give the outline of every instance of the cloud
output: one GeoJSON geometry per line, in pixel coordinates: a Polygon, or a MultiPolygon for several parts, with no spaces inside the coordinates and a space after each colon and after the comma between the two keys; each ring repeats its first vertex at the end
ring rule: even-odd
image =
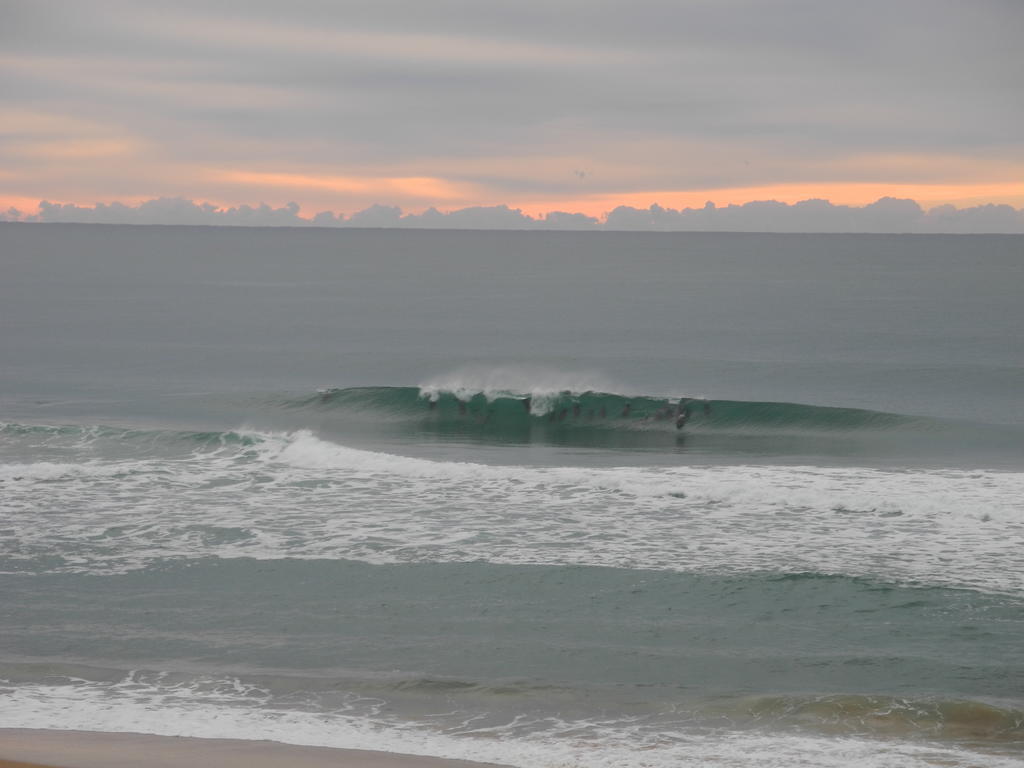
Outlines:
{"type": "Polygon", "coordinates": [[[621,205],[609,213],[603,225],[606,230],[668,231],[794,232],[907,233],[1024,233],[1024,209],[1019,210],[1007,205],[985,205],[958,209],[951,205],[944,205],[925,211],[915,200],[884,197],[866,206],[834,205],[827,200],[811,199],[789,204],[771,200],[719,207],[709,202],[702,208],[667,209],[655,204],[645,210],[621,205]]]}
{"type": "Polygon", "coordinates": [[[422,213],[404,213],[400,207],[376,204],[348,216],[328,210],[304,217],[297,202],[274,208],[269,205],[226,207],[180,198],[156,198],[133,206],[117,202],[87,206],[40,201],[38,213],[26,214],[13,207],[0,215],[0,221],[130,224],[393,228],[523,230],[796,232],[933,233],[1024,233],[1024,209],[992,204],[961,208],[946,204],[925,211],[915,200],[885,197],[865,206],[835,205],[824,199],[809,199],[790,204],[773,200],[754,201],[739,205],[716,206],[712,201],[699,208],[672,209],[655,204],[643,209],[624,205],[615,208],[602,218],[558,210],[534,217],[508,205],[474,206],[443,212],[431,207],[422,213]]]}
{"type": "MultiPolygon", "coordinates": [[[[910,185],[981,185],[1019,181],[1024,173],[1024,101],[1018,97],[1024,50],[1019,43],[1024,3],[1003,0],[971,5],[954,0],[862,0],[856,3],[824,3],[819,0],[634,0],[492,3],[458,0],[334,3],[312,0],[211,3],[198,0],[98,0],[85,4],[8,0],[0,33],[4,104],[0,114],[0,166],[18,177],[2,190],[10,196],[70,200],[140,199],[140,194],[228,201],[298,199],[303,208],[357,210],[381,200],[412,208],[510,205],[538,211],[527,200],[565,210],[588,194],[631,205],[650,190],[744,189],[796,184],[840,203],[835,188],[855,182],[890,186],[882,194],[960,205],[960,198],[926,200],[904,188],[910,185]],[[236,169],[214,179],[210,169],[236,169]]],[[[1023,203],[1000,191],[976,202],[1023,203]]],[[[700,204],[677,196],[648,198],[676,206],[700,204]]]]}
{"type": "Polygon", "coordinates": [[[472,194],[473,190],[441,178],[419,177],[328,177],[312,174],[243,172],[239,171],[223,171],[210,174],[213,178],[243,187],[288,188],[304,190],[323,190],[344,194],[349,193],[399,195],[403,197],[440,200],[464,199],[472,194]]]}
{"type": "Polygon", "coordinates": [[[311,222],[299,216],[299,206],[293,202],[279,209],[263,204],[254,207],[246,205],[228,208],[219,208],[210,203],[198,203],[182,198],[159,198],[144,202],[135,207],[118,202],[108,204],[98,203],[94,207],[40,201],[38,214],[21,217],[25,221],[52,222],[80,222],[114,224],[163,225],[225,225],[248,226],[306,226],[311,222]]]}

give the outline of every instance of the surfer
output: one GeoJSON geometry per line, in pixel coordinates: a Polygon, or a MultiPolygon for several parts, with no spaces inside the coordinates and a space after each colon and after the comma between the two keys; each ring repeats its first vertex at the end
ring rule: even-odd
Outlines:
{"type": "Polygon", "coordinates": [[[621,418],[628,418],[631,414],[631,403],[626,403],[621,414],[621,418]]]}
{"type": "Polygon", "coordinates": [[[528,396],[522,400],[523,406],[527,413],[531,413],[532,403],[532,397],[528,396]]]}
{"type": "Polygon", "coordinates": [[[689,398],[681,398],[676,410],[676,418],[675,425],[677,430],[681,430],[687,422],[690,416],[689,398]]]}

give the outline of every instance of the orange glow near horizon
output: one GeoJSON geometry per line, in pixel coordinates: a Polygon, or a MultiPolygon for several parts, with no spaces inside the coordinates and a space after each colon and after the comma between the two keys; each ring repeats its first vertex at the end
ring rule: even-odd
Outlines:
{"type": "Polygon", "coordinates": [[[317,176],[295,173],[273,173],[238,171],[222,171],[210,175],[219,181],[255,187],[281,187],[299,190],[319,190],[329,192],[365,195],[387,195],[418,198],[428,200],[461,200],[473,192],[467,186],[436,177],[389,177],[345,176],[317,176]]]}
{"type": "Polygon", "coordinates": [[[547,200],[533,200],[513,205],[529,212],[544,212],[555,210],[601,217],[619,205],[645,209],[654,204],[673,209],[700,208],[710,201],[719,207],[771,200],[789,204],[811,199],[824,199],[835,205],[864,206],[885,197],[914,199],[925,209],[945,204],[968,207],[992,203],[1024,207],[1024,183],[947,184],[943,185],[915,184],[900,185],[868,183],[838,183],[829,185],[784,184],[753,187],[689,190],[666,190],[601,194],[569,200],[554,198],[547,200]]]}
{"type": "MultiPolygon", "coordinates": [[[[294,200],[300,204],[301,215],[308,217],[321,210],[332,210],[350,215],[375,203],[394,204],[416,200],[418,204],[401,206],[406,213],[420,213],[433,205],[446,212],[477,205],[490,206],[503,204],[536,216],[552,211],[580,213],[600,218],[619,205],[644,209],[656,204],[666,208],[701,208],[709,200],[719,207],[770,200],[791,204],[810,199],[825,199],[836,205],[864,206],[884,197],[914,199],[925,209],[950,203],[960,208],[988,204],[1005,204],[1024,209],[1024,183],[912,184],[837,183],[828,185],[786,184],[750,187],[689,190],[663,190],[599,194],[580,197],[557,197],[523,200],[500,200],[468,185],[432,177],[317,177],[295,174],[226,172],[217,175],[218,180],[245,186],[250,193],[241,200],[226,200],[224,195],[191,198],[198,203],[209,202],[223,209],[266,202],[276,208],[294,200]],[[329,202],[337,195],[365,199],[365,203],[340,207],[329,202]]],[[[0,194],[0,211],[16,208],[24,215],[38,214],[40,198],[0,194]]],[[[136,207],[154,196],[118,196],[116,201],[136,207]]],[[[96,202],[76,199],[49,198],[51,202],[69,203],[91,208],[96,202]]]]}
{"type": "Polygon", "coordinates": [[[23,214],[33,214],[38,213],[40,200],[36,198],[2,195],[0,195],[0,213],[5,212],[12,208],[17,210],[23,214]]]}
{"type": "MultiPolygon", "coordinates": [[[[12,208],[16,209],[23,215],[34,215],[40,212],[39,204],[44,200],[54,204],[62,205],[67,204],[76,205],[82,207],[93,207],[100,203],[49,197],[35,197],[8,195],[0,193],[0,213],[5,212],[12,208]]],[[[108,204],[116,201],[127,206],[135,207],[154,198],[151,196],[140,195],[132,196],[120,195],[114,200],[99,201],[108,204]]]]}

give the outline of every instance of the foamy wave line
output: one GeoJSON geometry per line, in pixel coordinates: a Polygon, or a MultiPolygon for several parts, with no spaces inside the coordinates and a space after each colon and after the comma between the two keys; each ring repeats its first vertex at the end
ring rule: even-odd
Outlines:
{"type": "Polygon", "coordinates": [[[442,376],[438,376],[421,383],[418,388],[423,397],[435,400],[442,394],[449,394],[464,400],[480,395],[491,401],[501,398],[511,397],[518,398],[529,397],[532,401],[535,413],[545,413],[550,403],[563,393],[615,392],[627,395],[637,394],[599,373],[591,371],[570,371],[529,366],[506,365],[489,367],[468,366],[442,376]]]}
{"type": "Polygon", "coordinates": [[[146,685],[131,675],[118,683],[99,684],[74,679],[63,684],[6,686],[0,701],[0,717],[6,727],[140,733],[207,738],[266,739],[292,744],[385,751],[496,763],[525,768],[686,768],[712,765],[727,768],[763,768],[766,764],[801,768],[960,768],[1020,768],[1020,758],[941,743],[757,732],[693,732],[642,729],[626,721],[590,720],[571,722],[552,720],[546,729],[512,735],[503,727],[474,730],[468,726],[456,732],[443,732],[429,726],[351,707],[327,712],[299,711],[268,706],[262,691],[239,684],[201,687],[146,685]]]}
{"type": "Polygon", "coordinates": [[[1024,594],[1024,524],[1018,508],[1024,493],[1024,473],[943,470],[892,471],[864,468],[741,466],[620,467],[616,468],[498,466],[467,462],[442,462],[350,448],[303,431],[288,433],[247,432],[235,443],[164,457],[0,466],[8,529],[0,536],[0,554],[8,553],[8,570],[39,557],[55,569],[114,572],[144,567],[156,557],[343,558],[377,563],[485,561],[500,564],[571,564],[695,572],[808,571],[1024,594]]]}
{"type": "Polygon", "coordinates": [[[43,482],[81,478],[95,478],[115,476],[125,471],[123,467],[97,461],[79,462],[52,462],[44,461],[31,463],[12,463],[0,464],[0,482],[18,483],[23,482],[43,482]]]}
{"type": "MultiPolygon", "coordinates": [[[[297,469],[356,470],[405,477],[462,480],[466,478],[527,481],[556,484],[571,484],[627,492],[636,496],[663,496],[678,492],[681,497],[702,498],[721,502],[724,497],[685,493],[681,483],[704,477],[738,476],[743,478],[763,480],[787,492],[793,489],[792,480],[797,478],[809,482],[821,477],[824,485],[837,490],[836,478],[867,480],[892,479],[895,485],[915,486],[928,479],[938,482],[979,481],[979,486],[991,487],[996,483],[1008,483],[1024,493],[1024,473],[981,470],[892,470],[852,467],[820,467],[808,465],[762,465],[623,467],[598,468],[578,467],[531,467],[430,460],[349,447],[322,439],[308,429],[285,433],[242,432],[259,441],[254,449],[264,461],[289,465],[297,469]],[[778,477],[782,482],[770,482],[778,477]]],[[[754,489],[759,499],[765,499],[763,486],[754,489]]],[[[916,488],[908,499],[921,499],[916,488]]]]}
{"type": "Polygon", "coordinates": [[[352,470],[400,477],[460,481],[493,481],[553,488],[573,488],[612,491],[642,498],[668,497],[712,504],[741,502],[809,508],[821,507],[824,496],[830,510],[853,513],[933,513],[948,510],[951,495],[973,489],[992,491],[988,520],[996,510],[1008,513],[1005,522],[1018,522],[1016,497],[1024,494],[1024,473],[977,470],[885,470],[873,468],[825,468],[813,466],[762,466],[756,465],[592,468],[580,467],[528,467],[428,460],[347,447],[321,439],[306,429],[290,433],[260,433],[262,440],[256,450],[267,463],[281,463],[300,470],[352,470]],[[878,498],[878,489],[886,491],[886,499],[878,498]]]}

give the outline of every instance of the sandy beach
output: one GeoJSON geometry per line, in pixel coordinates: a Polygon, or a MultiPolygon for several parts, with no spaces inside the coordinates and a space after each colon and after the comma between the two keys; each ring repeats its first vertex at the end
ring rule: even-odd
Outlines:
{"type": "Polygon", "coordinates": [[[182,768],[195,765],[216,766],[220,768],[269,768],[286,765],[290,768],[482,768],[491,764],[380,752],[291,745],[268,741],[192,738],[120,733],[18,729],[0,729],[0,768],[31,768],[35,766],[47,766],[51,768],[136,768],[143,765],[149,768],[182,768]]]}

